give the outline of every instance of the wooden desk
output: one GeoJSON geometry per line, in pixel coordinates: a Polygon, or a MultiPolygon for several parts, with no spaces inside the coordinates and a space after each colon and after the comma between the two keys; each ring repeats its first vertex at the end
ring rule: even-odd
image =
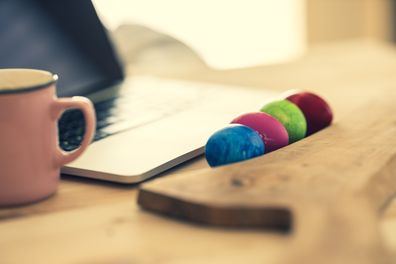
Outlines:
{"type": "MultiPolygon", "coordinates": [[[[136,202],[137,186],[123,186],[95,181],[79,179],[65,176],[56,195],[40,203],[11,209],[0,209],[0,263],[223,263],[274,263],[284,252],[289,239],[287,235],[261,230],[238,230],[207,227],[180,221],[145,212],[138,208],[136,202]]],[[[300,60],[287,64],[221,72],[208,70],[203,68],[193,74],[186,73],[181,76],[168,76],[189,79],[247,85],[257,89],[264,87],[281,91],[292,88],[308,89],[319,92],[329,100],[335,111],[336,120],[368,101],[353,99],[362,94],[370,100],[369,94],[385,93],[396,88],[396,49],[386,44],[360,41],[319,46],[312,49],[309,54],[300,60]]],[[[392,251],[396,252],[396,203],[391,203],[381,221],[381,225],[386,243],[392,251]]],[[[205,161],[200,158],[162,175],[183,171],[194,170],[207,166],[205,161]]]]}

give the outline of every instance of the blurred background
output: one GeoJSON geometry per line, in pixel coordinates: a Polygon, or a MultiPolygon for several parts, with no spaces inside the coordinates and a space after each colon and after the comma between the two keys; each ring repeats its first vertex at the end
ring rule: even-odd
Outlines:
{"type": "Polygon", "coordinates": [[[153,0],[94,0],[95,6],[103,22],[113,34],[114,39],[128,65],[134,65],[137,70],[163,72],[175,70],[182,71],[194,70],[200,67],[208,67],[212,69],[231,69],[281,63],[299,58],[311,47],[321,43],[364,38],[392,42],[395,38],[393,25],[395,4],[392,0],[238,0],[231,1],[223,0],[203,0],[199,1],[185,0],[169,0],[165,1],[153,0]]]}

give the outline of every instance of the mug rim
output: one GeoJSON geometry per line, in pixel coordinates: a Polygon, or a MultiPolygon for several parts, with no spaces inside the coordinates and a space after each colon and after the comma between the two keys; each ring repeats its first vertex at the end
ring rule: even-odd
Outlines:
{"type": "Polygon", "coordinates": [[[53,73],[49,71],[37,69],[23,68],[2,68],[1,70],[0,68],[0,73],[3,71],[15,71],[13,72],[20,71],[27,71],[32,72],[49,74],[52,78],[50,80],[42,83],[31,85],[22,86],[17,88],[18,89],[12,88],[6,89],[0,89],[0,95],[9,94],[14,94],[27,92],[31,92],[47,88],[49,88],[51,85],[56,83],[58,79],[58,75],[53,73]]]}

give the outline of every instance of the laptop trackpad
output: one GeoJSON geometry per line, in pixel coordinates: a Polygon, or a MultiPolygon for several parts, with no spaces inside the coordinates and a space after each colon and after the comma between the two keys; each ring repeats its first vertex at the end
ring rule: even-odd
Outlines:
{"type": "Polygon", "coordinates": [[[150,177],[203,153],[203,147],[211,134],[217,130],[225,126],[234,118],[240,114],[252,111],[256,111],[275,93],[263,90],[257,91],[246,89],[247,90],[232,89],[226,94],[223,87],[219,91],[223,98],[214,97],[194,107],[152,123],[104,139],[94,143],[90,147],[78,160],[61,169],[63,173],[126,183],[138,182],[150,177]]]}

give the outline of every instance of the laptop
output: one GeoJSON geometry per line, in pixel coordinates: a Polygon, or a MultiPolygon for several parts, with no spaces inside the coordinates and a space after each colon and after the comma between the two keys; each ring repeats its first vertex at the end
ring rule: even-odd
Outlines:
{"type": "MultiPolygon", "coordinates": [[[[41,0],[37,1],[21,0],[1,0],[0,5],[0,68],[36,68],[50,71],[59,75],[57,89],[58,97],[80,95],[89,97],[94,103],[97,117],[97,128],[94,140],[88,150],[77,160],[62,168],[62,173],[72,175],[122,183],[136,183],[147,179],[186,161],[203,154],[206,141],[213,132],[225,126],[235,117],[244,112],[257,111],[273,93],[267,90],[250,90],[246,88],[150,77],[126,77],[121,63],[105,29],[97,15],[91,1],[61,1],[41,0]]],[[[67,151],[72,151],[78,147],[85,129],[81,112],[76,109],[65,112],[59,122],[59,133],[60,147],[67,151]]]]}

